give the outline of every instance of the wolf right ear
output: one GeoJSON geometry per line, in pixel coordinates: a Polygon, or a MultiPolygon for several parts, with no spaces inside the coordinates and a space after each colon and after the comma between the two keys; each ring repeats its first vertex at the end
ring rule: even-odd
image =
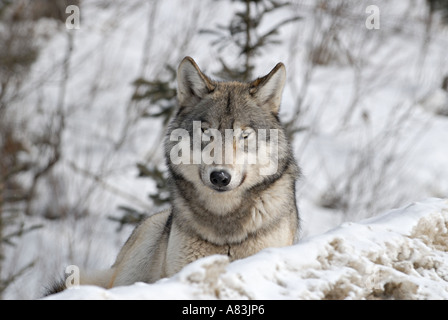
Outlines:
{"type": "Polygon", "coordinates": [[[177,80],[178,86],[177,97],[181,107],[192,106],[196,104],[206,95],[214,90],[217,85],[204,74],[201,71],[196,63],[192,58],[187,56],[183,59],[178,68],[177,80]]]}
{"type": "Polygon", "coordinates": [[[282,95],[283,89],[285,84],[286,74],[286,69],[283,63],[278,63],[271,72],[267,75],[261,78],[257,79],[251,83],[250,94],[256,98],[259,101],[260,105],[267,106],[272,113],[278,114],[280,106],[282,95]]]}

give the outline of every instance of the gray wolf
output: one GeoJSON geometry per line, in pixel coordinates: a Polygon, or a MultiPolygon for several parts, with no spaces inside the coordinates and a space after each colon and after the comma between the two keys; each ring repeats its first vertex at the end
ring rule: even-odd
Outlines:
{"type": "Polygon", "coordinates": [[[162,278],[172,276],[188,264],[202,257],[217,254],[227,255],[231,261],[252,255],[265,248],[292,245],[298,238],[299,218],[295,194],[295,183],[301,172],[294,159],[291,147],[279,119],[279,111],[286,74],[285,65],[278,63],[270,73],[249,83],[214,81],[202,72],[192,58],[186,56],[178,67],[178,109],[169,126],[165,142],[165,156],[170,178],[169,183],[173,201],[171,208],[149,217],[136,227],[123,247],[111,269],[91,275],[81,275],[80,283],[98,285],[106,288],[132,284],[138,281],[152,283],[162,278]],[[239,144],[242,154],[249,154],[251,141],[256,141],[260,132],[264,132],[265,143],[263,148],[256,144],[252,152],[260,151],[256,157],[275,158],[275,170],[264,174],[260,174],[267,161],[235,161],[236,155],[226,151],[236,151],[239,144]],[[205,161],[197,158],[195,152],[191,152],[197,146],[201,152],[208,148],[209,156],[216,161],[205,161]],[[188,139],[180,143],[176,133],[180,129],[191,137],[201,137],[199,142],[188,139]],[[219,133],[226,138],[218,139],[219,133]],[[224,152],[218,153],[221,146],[224,152]],[[269,148],[274,143],[276,148],[269,148]]]}

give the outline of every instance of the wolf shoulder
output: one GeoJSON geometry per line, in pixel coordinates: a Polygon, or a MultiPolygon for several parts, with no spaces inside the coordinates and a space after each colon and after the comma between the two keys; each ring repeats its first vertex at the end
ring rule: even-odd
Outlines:
{"type": "Polygon", "coordinates": [[[165,266],[165,257],[170,229],[172,209],[170,208],[152,215],[141,222],[133,231],[119,253],[115,262],[112,267],[115,275],[111,281],[109,287],[120,285],[128,285],[138,281],[142,281],[151,283],[161,278],[166,277],[165,266]]]}
{"type": "Polygon", "coordinates": [[[147,246],[153,243],[155,245],[163,234],[169,231],[171,219],[172,209],[170,208],[149,216],[139,223],[134,229],[122,248],[116,260],[115,264],[117,264],[121,261],[131,248],[134,250],[139,247],[143,245],[146,249],[146,253],[151,246],[147,246]]]}

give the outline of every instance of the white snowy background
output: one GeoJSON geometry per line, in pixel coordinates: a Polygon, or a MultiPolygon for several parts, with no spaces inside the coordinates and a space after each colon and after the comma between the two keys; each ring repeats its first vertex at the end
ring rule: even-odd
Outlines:
{"type": "MultiPolygon", "coordinates": [[[[267,48],[256,59],[256,75],[263,76],[280,60],[287,66],[288,78],[282,102],[281,119],[286,122],[298,115],[295,124],[302,129],[293,138],[294,151],[303,173],[297,187],[297,198],[302,221],[300,242],[292,247],[267,249],[252,257],[231,263],[223,256],[213,256],[195,262],[170,279],[164,279],[153,285],[141,284],[108,290],[93,287],[75,288],[49,298],[62,299],[302,299],[448,299],[448,199],[448,164],[448,117],[442,114],[448,109],[448,93],[441,88],[443,78],[448,75],[448,28],[436,14],[429,26],[426,1],[292,1],[292,6],[276,13],[265,24],[266,29],[277,20],[300,14],[303,19],[283,27],[279,36],[282,43],[267,48]],[[368,30],[365,25],[368,5],[377,5],[380,10],[380,30],[368,30]],[[329,63],[318,65],[310,63],[310,58],[320,47],[330,52],[329,63]],[[342,3],[346,4],[340,17],[330,14],[325,7],[342,3]]],[[[149,179],[137,179],[136,162],[163,162],[162,150],[156,147],[165,129],[158,119],[139,118],[139,107],[132,103],[133,81],[140,77],[151,79],[168,77],[165,64],[176,66],[185,55],[192,56],[206,73],[212,74],[219,69],[218,56],[237,57],[236,49],[229,47],[224,52],[211,45],[211,36],[199,33],[201,29],[228,23],[239,4],[229,1],[121,1],[82,1],[80,30],[70,30],[52,20],[40,20],[35,31],[41,35],[40,53],[15,100],[13,121],[29,124],[21,135],[31,137],[45,128],[60,108],[66,114],[60,161],[37,187],[38,198],[32,204],[32,214],[20,218],[26,225],[43,224],[43,228],[30,232],[15,240],[15,246],[6,248],[2,272],[7,275],[34,261],[33,266],[9,285],[4,294],[5,299],[40,299],[48,283],[62,275],[67,264],[89,269],[109,268],[132,229],[130,225],[117,232],[118,224],[106,217],[120,215],[119,205],[126,205],[150,213],[158,210],[147,197],[156,187],[149,179]],[[51,220],[42,217],[64,209],[64,218],[51,220]]],[[[28,155],[40,157],[31,143],[28,155]]]]}

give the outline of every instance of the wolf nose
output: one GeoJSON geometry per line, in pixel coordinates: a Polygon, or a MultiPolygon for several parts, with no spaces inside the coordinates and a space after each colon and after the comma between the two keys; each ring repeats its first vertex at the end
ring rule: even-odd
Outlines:
{"type": "Polygon", "coordinates": [[[213,171],[210,175],[210,180],[215,186],[222,187],[226,186],[230,183],[231,179],[231,175],[228,172],[224,171],[213,171]]]}

